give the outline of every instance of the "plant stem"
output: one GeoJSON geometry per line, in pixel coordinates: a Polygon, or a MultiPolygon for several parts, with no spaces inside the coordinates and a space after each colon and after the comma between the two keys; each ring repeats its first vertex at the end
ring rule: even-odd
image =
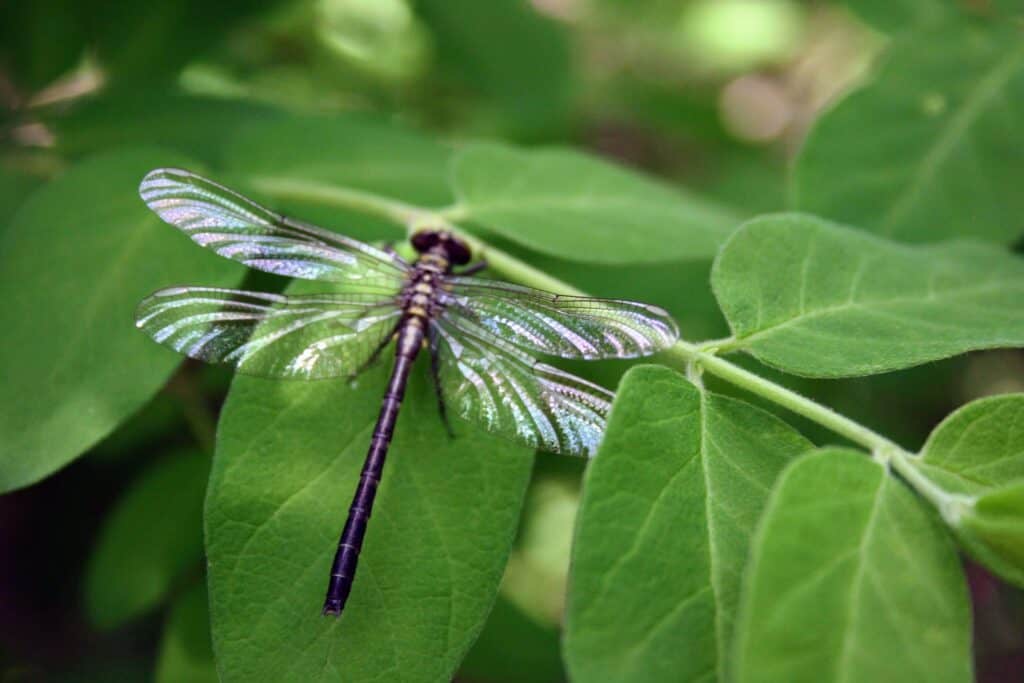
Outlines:
{"type": "MultiPolygon", "coordinates": [[[[490,269],[510,280],[563,295],[586,296],[585,292],[547,274],[506,252],[490,245],[455,225],[439,212],[409,205],[362,191],[274,178],[256,178],[252,183],[259,189],[274,196],[312,200],[363,211],[400,223],[410,229],[419,224],[428,223],[451,230],[464,240],[477,256],[487,260],[490,269]]],[[[752,393],[767,399],[813,421],[871,451],[905,452],[893,442],[852,420],[796,392],[761,377],[717,356],[714,351],[716,343],[729,343],[731,339],[695,344],[681,340],[664,353],[685,369],[688,363],[696,363],[708,372],[752,393]]]]}

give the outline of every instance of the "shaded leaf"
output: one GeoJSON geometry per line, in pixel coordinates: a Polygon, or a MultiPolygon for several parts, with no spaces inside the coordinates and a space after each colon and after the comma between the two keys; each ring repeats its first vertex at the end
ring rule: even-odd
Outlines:
{"type": "Polygon", "coordinates": [[[520,447],[471,429],[450,440],[438,418],[434,391],[418,368],[410,383],[367,535],[351,597],[340,620],[320,615],[330,564],[371,435],[383,392],[386,367],[362,375],[354,389],[341,382],[278,382],[237,376],[222,415],[206,515],[213,634],[220,672],[224,681],[345,680],[433,681],[450,679],[481,627],[492,604],[514,534],[533,459],[520,447]]]}
{"type": "Polygon", "coordinates": [[[566,658],[574,681],[689,681],[724,678],[743,570],[752,533],[775,478],[789,460],[813,445],[776,417],[743,402],[701,391],[672,370],[644,365],[628,372],[621,384],[601,449],[588,470],[574,544],[565,645],[566,658]]]}
{"type": "Polygon", "coordinates": [[[597,263],[641,263],[709,259],[736,223],[731,213],[709,202],[620,167],[568,149],[525,151],[494,144],[478,144],[465,147],[454,159],[451,178],[458,202],[451,215],[480,224],[530,249],[570,260],[597,263]]]}
{"type": "Polygon", "coordinates": [[[458,680],[483,681],[490,683],[519,683],[525,680],[535,683],[555,683],[564,680],[560,650],[558,629],[549,625],[538,623],[513,603],[500,594],[482,632],[460,666],[458,680]]]}
{"type": "Polygon", "coordinates": [[[986,566],[1018,587],[1024,587],[1024,481],[1019,480],[1014,483],[988,491],[977,500],[955,523],[957,534],[969,552],[986,566]]]}
{"type": "Polygon", "coordinates": [[[1010,22],[978,24],[963,21],[926,31],[915,32],[893,45],[875,81],[842,101],[818,121],[802,149],[793,178],[795,207],[905,241],[934,241],[955,236],[968,236],[1001,243],[1010,243],[1024,233],[1024,198],[1017,181],[1024,172],[1024,156],[1011,152],[1024,144],[1024,134],[1018,122],[1024,115],[1024,44],[1018,28],[1010,22]]]}
{"type": "Polygon", "coordinates": [[[782,214],[755,219],[745,224],[723,248],[712,271],[712,286],[737,340],[729,347],[747,350],[762,361],[792,373],[821,377],[863,375],[903,368],[977,349],[1024,346],[1024,261],[998,248],[964,243],[914,247],[903,246],[803,214],[782,214]]]}
{"type": "Polygon", "coordinates": [[[180,152],[207,163],[217,163],[222,158],[225,142],[234,131],[248,123],[273,119],[280,115],[275,109],[254,103],[176,93],[165,89],[115,90],[81,103],[75,108],[51,119],[48,124],[56,137],[56,149],[64,155],[78,157],[124,145],[155,145],[180,152]]]}
{"type": "Polygon", "coordinates": [[[176,599],[168,616],[161,641],[155,676],[156,683],[218,683],[218,678],[210,639],[209,616],[205,584],[198,582],[176,599]]]}
{"type": "Polygon", "coordinates": [[[902,484],[862,453],[832,448],[813,453],[787,467],[769,501],[753,543],[736,635],[736,681],[808,682],[905,680],[966,683],[973,680],[971,661],[971,619],[964,576],[952,543],[927,508],[902,484]]]}
{"type": "Polygon", "coordinates": [[[30,2],[7,2],[0,4],[0,68],[8,70],[16,86],[23,89],[22,95],[26,96],[46,85],[72,68],[81,58],[85,49],[85,36],[82,30],[78,3],[67,0],[34,0],[30,2]]]}
{"type": "Polygon", "coordinates": [[[143,405],[168,378],[180,359],[136,331],[131,316],[139,300],[159,287],[188,282],[227,287],[241,279],[242,268],[195,247],[146,208],[136,193],[139,181],[154,166],[189,163],[179,156],[151,149],[112,153],[81,163],[34,193],[18,211],[0,242],[0,291],[5,292],[5,306],[0,318],[0,365],[6,369],[0,392],[0,492],[27,485],[56,470],[93,445],[143,405]]]}
{"type": "Polygon", "coordinates": [[[518,0],[494,0],[484,3],[473,0],[417,0],[417,11],[435,35],[435,44],[441,64],[445,71],[486,97],[521,132],[529,133],[561,124],[568,111],[570,88],[570,48],[566,30],[554,21],[539,14],[529,3],[518,0]]]}
{"type": "Polygon", "coordinates": [[[122,496],[105,521],[86,572],[86,606],[92,622],[103,629],[116,627],[160,604],[176,581],[189,569],[198,569],[202,553],[202,509],[209,467],[209,455],[196,451],[183,451],[167,456],[154,464],[122,496]]]}

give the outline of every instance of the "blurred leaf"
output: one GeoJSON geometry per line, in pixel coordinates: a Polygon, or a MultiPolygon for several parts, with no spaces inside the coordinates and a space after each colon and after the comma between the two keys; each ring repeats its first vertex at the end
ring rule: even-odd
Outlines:
{"type": "Polygon", "coordinates": [[[9,222],[29,194],[44,181],[39,177],[0,166],[0,237],[6,231],[9,222]]]}
{"type": "Polygon", "coordinates": [[[528,133],[562,124],[568,112],[570,89],[570,52],[566,31],[553,21],[541,16],[524,0],[416,0],[416,9],[434,35],[434,43],[444,75],[452,75],[489,99],[518,130],[528,133]]]}
{"type": "Polygon", "coordinates": [[[524,680],[533,683],[556,683],[565,680],[560,653],[559,633],[557,629],[536,622],[512,603],[499,594],[482,632],[460,666],[457,680],[484,681],[488,683],[519,683],[524,680]]]}
{"type": "Polygon", "coordinates": [[[793,463],[784,472],[769,501],[753,542],[736,634],[735,667],[737,682],[775,681],[826,683],[830,681],[889,681],[972,682],[971,619],[964,576],[951,542],[925,506],[902,484],[862,453],[832,448],[819,450],[793,463]]]}
{"type": "Polygon", "coordinates": [[[995,573],[1019,587],[1024,587],[1024,481],[1019,480],[1011,484],[988,491],[978,499],[972,507],[966,510],[956,524],[958,536],[972,555],[995,573]]]}
{"type": "Polygon", "coordinates": [[[458,200],[452,216],[478,223],[528,248],[569,260],[613,264],[710,259],[736,222],[731,213],[706,201],[604,161],[566,149],[526,151],[494,144],[478,144],[465,147],[454,159],[452,181],[458,200]]]}
{"type": "Polygon", "coordinates": [[[240,174],[248,174],[257,185],[264,178],[284,179],[293,184],[346,186],[387,195],[407,202],[429,206],[440,206],[452,202],[452,195],[446,176],[451,149],[424,135],[370,116],[345,115],[329,117],[294,117],[242,127],[229,139],[225,155],[225,166],[240,174]]]}
{"type": "Polygon", "coordinates": [[[1016,0],[996,0],[952,2],[948,0],[846,0],[845,4],[856,14],[869,23],[882,30],[893,33],[906,32],[943,23],[965,22],[969,17],[998,20],[1005,20],[1024,11],[1024,7],[1016,0]]]}
{"type": "Polygon", "coordinates": [[[734,399],[703,392],[666,367],[642,366],[631,370],[622,380],[601,450],[588,469],[574,546],[565,645],[566,657],[573,681],[694,681],[714,676],[723,680],[750,538],[775,478],[789,460],[814,446],[790,427],[767,413],[734,399]]]}
{"type": "Polygon", "coordinates": [[[77,157],[128,144],[139,145],[153,144],[187,154],[210,165],[221,160],[226,139],[241,126],[249,122],[270,120],[280,115],[275,109],[254,103],[180,94],[161,89],[130,89],[110,92],[81,103],[67,114],[53,117],[48,124],[57,137],[57,150],[66,156],[77,157]]]}
{"type": "Polygon", "coordinates": [[[182,433],[185,429],[175,429],[183,425],[182,407],[178,401],[162,390],[140,409],[97,444],[89,450],[89,457],[110,461],[126,456],[134,456],[139,451],[146,451],[152,443],[168,436],[173,432],[182,433]]]}
{"type": "Polygon", "coordinates": [[[275,0],[222,0],[218,2],[207,2],[200,0],[150,0],[144,3],[125,3],[118,0],[102,0],[91,4],[84,16],[94,48],[101,63],[115,81],[142,83],[170,80],[190,61],[203,54],[213,51],[232,27],[275,4],[275,0]]]}
{"type": "Polygon", "coordinates": [[[180,358],[137,333],[131,319],[137,302],[158,287],[181,283],[227,286],[240,281],[243,269],[198,248],[152,214],[137,196],[138,183],[147,171],[162,164],[189,164],[179,156],[151,149],[115,152],[80,163],[34,193],[18,211],[0,242],[0,291],[6,292],[4,312],[0,316],[0,362],[5,374],[0,390],[0,492],[28,485],[55,471],[94,444],[146,403],[172,373],[180,358]]]}
{"type": "Polygon", "coordinates": [[[202,555],[202,509],[209,467],[209,455],[196,451],[182,451],[162,458],[137,479],[120,499],[105,521],[87,569],[85,593],[87,610],[93,623],[102,628],[114,628],[160,604],[176,581],[189,569],[197,569],[202,555]]]}
{"type": "Polygon", "coordinates": [[[807,215],[781,214],[751,220],[736,232],[718,256],[711,275],[714,291],[737,340],[731,347],[747,350],[763,362],[790,372],[819,378],[871,374],[907,367],[977,349],[1024,345],[1024,261],[996,247],[964,243],[913,247],[900,245],[807,215]]]}
{"type": "Polygon", "coordinates": [[[75,66],[83,55],[85,48],[85,37],[82,30],[78,3],[67,0],[44,0],[20,1],[0,2],[0,70],[9,69],[16,87],[23,89],[22,95],[27,96],[45,86],[75,66]]]}
{"type": "Polygon", "coordinates": [[[978,495],[1012,480],[1024,478],[1024,456],[1021,449],[1024,442],[1024,394],[1007,394],[976,400],[962,407],[944,420],[932,433],[921,452],[921,459],[914,461],[922,471],[948,491],[978,495]]]}
{"type": "Polygon", "coordinates": [[[338,209],[330,200],[330,192],[337,187],[350,187],[425,206],[448,205],[454,200],[445,175],[451,151],[448,147],[414,131],[368,116],[345,115],[332,117],[292,117],[278,121],[244,126],[228,140],[225,158],[226,168],[257,195],[264,196],[276,209],[290,213],[302,220],[338,230],[359,240],[404,239],[404,231],[390,222],[353,210],[338,209]]]}
{"type": "Polygon", "coordinates": [[[190,589],[175,600],[165,626],[157,662],[155,683],[218,683],[218,678],[211,643],[206,588],[204,583],[196,582],[190,589]]]}
{"type": "Polygon", "coordinates": [[[1024,144],[1024,134],[1019,123],[1024,114],[1024,44],[1018,27],[1002,22],[989,26],[957,21],[939,29],[913,33],[893,45],[875,82],[846,98],[819,119],[803,147],[793,177],[794,206],[905,241],[933,241],[954,236],[967,236],[1003,243],[1012,242],[1024,233],[1024,193],[1019,192],[1019,179],[1024,173],[1024,155],[1012,152],[1024,144]]]}
{"type": "Polygon", "coordinates": [[[413,372],[348,605],[340,620],[319,615],[330,565],[383,395],[386,368],[380,367],[362,376],[354,389],[341,382],[274,382],[237,376],[222,415],[206,513],[213,633],[220,671],[225,681],[336,680],[448,681],[481,628],[492,605],[515,531],[533,458],[520,447],[469,428],[452,441],[438,418],[435,394],[421,371],[413,372]]]}

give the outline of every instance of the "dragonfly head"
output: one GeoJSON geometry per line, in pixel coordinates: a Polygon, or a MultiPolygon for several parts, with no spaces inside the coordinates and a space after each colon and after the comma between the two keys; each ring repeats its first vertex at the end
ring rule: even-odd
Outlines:
{"type": "Polygon", "coordinates": [[[414,233],[411,238],[411,242],[415,250],[421,254],[430,251],[441,252],[452,265],[465,265],[471,260],[471,252],[469,246],[449,231],[441,230],[425,229],[414,233]]]}

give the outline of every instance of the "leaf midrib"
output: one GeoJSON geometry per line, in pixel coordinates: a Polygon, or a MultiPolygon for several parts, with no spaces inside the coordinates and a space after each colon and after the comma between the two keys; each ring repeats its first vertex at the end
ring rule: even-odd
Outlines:
{"type": "Polygon", "coordinates": [[[956,112],[952,115],[919,164],[913,181],[906,186],[893,203],[880,223],[882,234],[891,235],[910,210],[915,200],[932,180],[950,154],[963,137],[968,128],[984,113],[986,106],[1000,91],[1024,60],[1024,43],[1014,41],[1014,47],[983,76],[956,112]]]}

